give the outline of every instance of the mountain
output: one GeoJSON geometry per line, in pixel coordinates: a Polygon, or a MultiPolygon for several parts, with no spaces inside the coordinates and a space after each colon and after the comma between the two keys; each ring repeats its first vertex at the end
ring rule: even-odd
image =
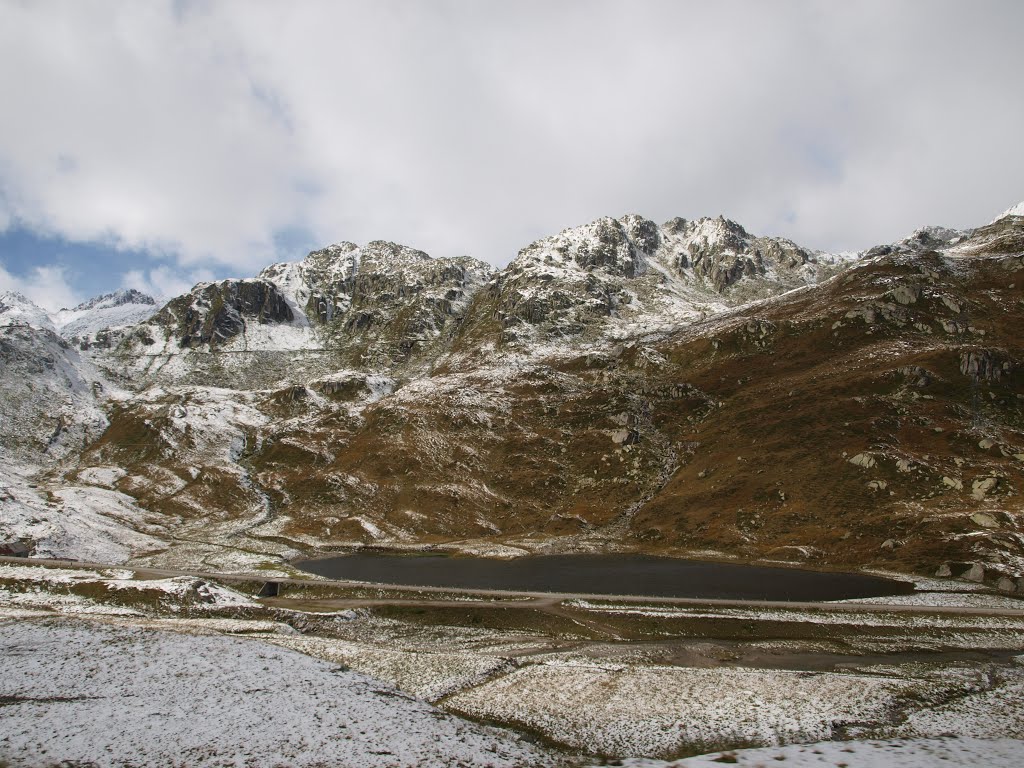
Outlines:
{"type": "Polygon", "coordinates": [[[108,426],[103,405],[110,399],[109,383],[83,351],[89,347],[87,339],[105,336],[108,328],[136,322],[152,314],[156,307],[153,299],[136,291],[118,291],[86,302],[71,310],[63,309],[55,313],[47,312],[19,293],[0,292],[0,361],[3,365],[0,381],[0,457],[26,461],[30,467],[58,458],[76,457],[85,443],[99,435],[108,426]]]}
{"type": "Polygon", "coordinates": [[[47,312],[19,292],[0,292],[0,327],[22,326],[45,329],[55,332],[56,328],[52,319],[47,312]]]}
{"type": "Polygon", "coordinates": [[[1016,205],[1008,209],[993,220],[993,224],[1005,218],[1015,216],[1020,217],[1024,216],[1024,200],[1016,205]]]}
{"type": "MultiPolygon", "coordinates": [[[[97,397],[110,426],[33,475],[39,494],[78,487],[80,498],[116,499],[118,525],[150,538],[122,549],[135,563],[235,569],[276,566],[296,554],[353,545],[432,546],[496,553],[623,550],[694,556],[781,560],[825,567],[879,567],[917,573],[965,572],[1013,587],[1024,572],[1024,521],[1018,495],[1024,481],[1024,435],[1020,329],[1024,320],[1024,218],[1009,215],[972,231],[927,227],[898,242],[843,256],[815,252],[784,239],[757,236],[723,217],[657,223],[631,214],[572,228],[528,245],[501,271],[469,258],[439,259],[391,242],[340,243],[264,270],[256,278],[200,284],[141,321],[74,349],[106,387],[97,397]]],[[[55,501],[52,520],[100,508],[80,500],[74,509],[55,501]]],[[[37,537],[37,551],[72,551],[37,537]]]]}
{"type": "Polygon", "coordinates": [[[156,312],[157,308],[155,299],[134,289],[122,289],[97,297],[82,303],[72,309],[62,309],[51,316],[56,327],[65,338],[87,341],[101,331],[132,325],[145,321],[156,312]]]}

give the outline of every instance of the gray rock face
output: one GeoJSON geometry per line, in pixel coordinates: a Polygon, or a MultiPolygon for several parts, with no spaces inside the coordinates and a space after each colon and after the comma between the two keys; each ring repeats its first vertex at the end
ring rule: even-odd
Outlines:
{"type": "Polygon", "coordinates": [[[983,565],[979,563],[975,563],[960,577],[966,580],[979,583],[983,583],[986,575],[985,569],[983,565]]]}
{"type": "Polygon", "coordinates": [[[353,243],[344,242],[311,253],[301,262],[276,264],[264,270],[259,277],[275,284],[307,318],[309,323],[331,339],[332,344],[360,350],[359,354],[382,360],[406,359],[443,334],[460,319],[473,295],[493,271],[489,265],[468,257],[433,259],[424,252],[390,242],[373,241],[361,248],[353,243]]]}
{"type": "Polygon", "coordinates": [[[875,467],[877,462],[870,454],[863,453],[859,453],[848,460],[849,462],[855,465],[868,469],[875,467]]]}
{"type": "Polygon", "coordinates": [[[743,279],[770,276],[785,278],[795,270],[813,261],[813,254],[788,240],[777,238],[752,236],[739,224],[720,216],[716,219],[704,218],[689,222],[679,218],[670,220],[662,227],[669,236],[665,238],[669,260],[680,274],[685,276],[690,271],[719,294],[743,279]]]}
{"type": "Polygon", "coordinates": [[[518,257],[487,286],[488,294],[504,331],[506,340],[516,339],[515,327],[522,324],[534,325],[549,324],[558,336],[582,333],[592,318],[606,317],[631,300],[625,285],[646,270],[647,259],[662,241],[655,223],[637,216],[627,216],[620,220],[605,217],[591,223],[533,243],[520,251],[518,257]]]}
{"type": "Polygon", "coordinates": [[[196,347],[206,344],[215,346],[233,338],[245,330],[247,322],[266,323],[284,323],[294,321],[294,315],[284,296],[272,282],[258,280],[227,280],[197,285],[190,293],[172,300],[155,316],[155,322],[171,329],[182,347],[196,347]]]}
{"type": "Polygon", "coordinates": [[[960,370],[963,375],[968,376],[975,380],[997,381],[1012,370],[1012,364],[1009,360],[1001,359],[1000,353],[990,350],[978,349],[962,351],[960,358],[960,370]]]}

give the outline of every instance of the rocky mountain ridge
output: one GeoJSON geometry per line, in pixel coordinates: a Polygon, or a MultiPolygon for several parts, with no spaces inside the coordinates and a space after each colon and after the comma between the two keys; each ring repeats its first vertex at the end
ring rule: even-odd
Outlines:
{"type": "Polygon", "coordinates": [[[361,247],[345,241],[311,253],[304,260],[267,266],[256,278],[199,284],[188,294],[173,299],[148,322],[117,342],[120,357],[147,358],[146,374],[193,375],[194,367],[165,364],[185,350],[243,353],[236,364],[240,381],[285,376],[279,365],[268,361],[269,353],[306,353],[305,358],[330,350],[322,374],[339,365],[372,370],[425,370],[453,352],[477,356],[496,350],[533,348],[548,343],[599,343],[636,334],[638,325],[665,330],[735,305],[813,283],[839,270],[857,255],[836,256],[811,252],[783,239],[751,236],[739,225],[721,217],[688,222],[677,218],[661,226],[633,214],[619,219],[604,218],[530,244],[502,271],[469,257],[433,259],[421,251],[378,240],[361,247]]]}
{"type": "MultiPolygon", "coordinates": [[[[200,284],[141,323],[60,348],[94,366],[101,389],[93,395],[110,423],[101,435],[89,433],[71,461],[43,462],[34,482],[77,502],[32,502],[23,485],[3,507],[7,539],[26,515],[51,521],[53,535],[32,534],[37,552],[59,554],[76,514],[100,514],[151,543],[128,554],[135,562],[217,568],[268,567],[298,553],[348,546],[438,546],[496,553],[614,550],[793,561],[813,565],[979,573],[993,582],[1024,577],[1024,519],[1018,497],[1024,451],[1020,329],[1024,308],[1024,219],[1012,214],[968,233],[928,227],[900,242],[845,257],[816,253],[783,239],[756,237],[726,219],[673,220],[660,226],[638,216],[604,219],[531,243],[502,271],[468,258],[440,260],[393,243],[336,244],[296,262],[269,266],[257,278],[200,284]]],[[[91,528],[93,550],[119,534],[91,528]]],[[[26,399],[7,388],[4,400],[26,399]]]]}

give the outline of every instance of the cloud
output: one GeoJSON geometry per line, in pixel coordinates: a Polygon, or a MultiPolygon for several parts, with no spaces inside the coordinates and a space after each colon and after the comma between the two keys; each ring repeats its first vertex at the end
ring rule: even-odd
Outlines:
{"type": "MultiPolygon", "coordinates": [[[[8,118],[0,122],[0,219],[72,240],[101,240],[177,261],[183,270],[228,268],[250,274],[282,254],[282,232],[307,232],[310,244],[392,238],[443,256],[468,253],[501,265],[532,239],[603,215],[636,212],[656,218],[728,214],[757,232],[785,235],[813,247],[846,249],[890,241],[925,223],[975,226],[1022,198],[1024,103],[1017,95],[1024,51],[1016,39],[1024,22],[1024,5],[1013,0],[980,2],[655,2],[382,2],[10,3],[0,5],[0,95],[8,118]]],[[[174,282],[155,270],[142,281],[174,282]]]]}
{"type": "Polygon", "coordinates": [[[24,277],[13,275],[0,264],[0,292],[9,291],[20,293],[39,306],[51,311],[77,306],[84,299],[70,284],[66,270],[62,267],[50,266],[39,266],[34,268],[24,277]]]}
{"type": "Polygon", "coordinates": [[[159,301],[165,301],[176,296],[187,293],[196,283],[215,280],[215,275],[210,271],[202,268],[185,272],[163,265],[147,270],[129,270],[122,275],[121,288],[129,288],[138,290],[155,298],[159,301]]]}

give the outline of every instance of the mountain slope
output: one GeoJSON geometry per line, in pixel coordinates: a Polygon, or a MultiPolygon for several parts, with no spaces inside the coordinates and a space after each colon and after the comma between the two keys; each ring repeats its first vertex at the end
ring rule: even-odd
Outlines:
{"type": "Polygon", "coordinates": [[[397,546],[432,544],[491,551],[623,550],[785,560],[824,566],[872,566],[930,573],[943,568],[1010,585],[1024,573],[1024,522],[1019,498],[1024,460],[1020,329],[1024,323],[1024,219],[1010,216],[968,233],[929,226],[902,241],[844,258],[814,252],[782,239],[756,237],[728,219],[673,220],[660,226],[638,216],[603,219],[535,242],[500,272],[472,259],[438,259],[392,243],[337,244],[297,262],[269,266],[258,278],[201,284],[143,323],[113,333],[108,347],[91,347],[88,358],[131,393],[105,403],[110,425],[75,461],[50,470],[45,482],[98,486],[133,499],[165,544],[134,549],[138,562],[236,568],[278,562],[301,551],[366,544],[397,546]]]}

